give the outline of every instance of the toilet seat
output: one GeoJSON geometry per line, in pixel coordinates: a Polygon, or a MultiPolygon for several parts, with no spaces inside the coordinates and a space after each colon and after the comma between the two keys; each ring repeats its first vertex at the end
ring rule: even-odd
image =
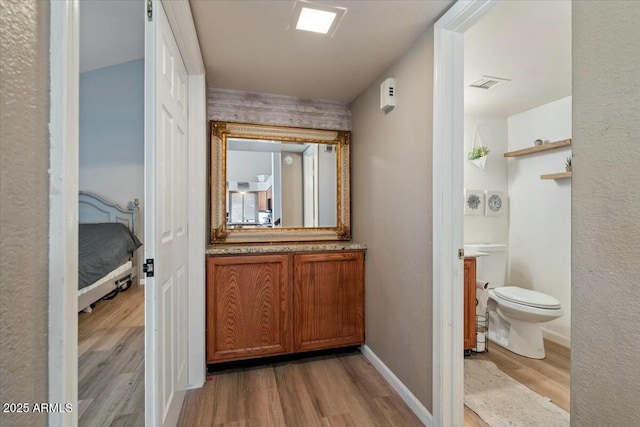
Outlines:
{"type": "Polygon", "coordinates": [[[513,303],[541,309],[560,309],[561,307],[560,302],[555,298],[549,295],[543,293],[514,286],[507,286],[505,287],[500,287],[493,290],[496,297],[513,303]]]}

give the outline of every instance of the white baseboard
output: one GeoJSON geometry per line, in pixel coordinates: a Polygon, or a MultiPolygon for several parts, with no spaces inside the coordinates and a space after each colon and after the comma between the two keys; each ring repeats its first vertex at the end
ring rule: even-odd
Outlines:
{"type": "Polygon", "coordinates": [[[543,327],[542,328],[543,337],[548,340],[561,345],[565,347],[570,348],[571,344],[570,338],[563,335],[557,332],[548,329],[543,327]]]}
{"type": "Polygon", "coordinates": [[[376,369],[399,395],[424,425],[430,427],[432,424],[432,415],[426,408],[404,384],[400,380],[377,356],[367,345],[363,345],[361,350],[363,355],[376,369]]]}

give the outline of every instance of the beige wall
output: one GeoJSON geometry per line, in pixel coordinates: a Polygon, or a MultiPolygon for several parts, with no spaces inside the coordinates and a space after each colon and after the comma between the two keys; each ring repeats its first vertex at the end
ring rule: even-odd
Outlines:
{"type": "MultiPolygon", "coordinates": [[[[0,8],[0,56],[2,60],[0,86],[0,290],[0,402],[47,402],[48,296],[48,186],[49,145],[48,140],[49,104],[49,2],[33,0],[9,1],[2,0],[0,8]]],[[[0,424],[15,426],[46,426],[47,414],[5,414],[0,411],[0,424]]]]}
{"type": "Polygon", "coordinates": [[[433,30],[429,29],[399,60],[352,103],[352,184],[353,234],[354,240],[367,245],[366,264],[366,343],[372,350],[431,412],[432,404],[431,340],[432,334],[432,180],[433,30]],[[396,77],[397,107],[387,114],[379,109],[379,84],[387,77],[396,77]]]}
{"type": "Polygon", "coordinates": [[[637,81],[640,74],[640,2],[630,1],[579,1],[572,4],[573,40],[573,158],[572,203],[572,349],[571,372],[571,425],[576,426],[640,426],[640,265],[640,86],[637,81]]]}
{"type": "Polygon", "coordinates": [[[293,160],[292,164],[288,165],[283,162],[281,164],[281,182],[282,204],[282,227],[303,227],[303,188],[302,165],[302,157],[301,153],[282,152],[282,159],[286,156],[291,156],[293,160]]]}

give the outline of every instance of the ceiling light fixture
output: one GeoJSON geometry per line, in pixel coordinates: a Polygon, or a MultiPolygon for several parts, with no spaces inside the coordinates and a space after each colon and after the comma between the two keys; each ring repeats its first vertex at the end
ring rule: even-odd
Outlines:
{"type": "Polygon", "coordinates": [[[346,12],[345,8],[332,7],[326,6],[321,6],[302,0],[298,0],[294,5],[292,20],[289,28],[294,28],[298,30],[326,34],[333,35],[340,21],[346,12]]]}
{"type": "Polygon", "coordinates": [[[332,24],[336,17],[336,13],[304,7],[301,10],[298,21],[296,25],[296,29],[300,30],[327,34],[332,24]]]}

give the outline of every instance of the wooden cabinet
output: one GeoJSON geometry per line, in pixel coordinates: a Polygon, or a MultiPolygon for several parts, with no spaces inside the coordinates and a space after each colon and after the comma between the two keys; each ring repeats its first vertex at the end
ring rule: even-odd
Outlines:
{"type": "Polygon", "coordinates": [[[207,263],[207,361],[213,362],[284,353],[290,350],[289,257],[285,255],[261,255],[255,256],[209,257],[207,263]]]}
{"type": "Polygon", "coordinates": [[[267,195],[267,191],[261,191],[259,192],[258,193],[258,210],[263,211],[268,209],[267,195]]]}
{"type": "Polygon", "coordinates": [[[472,257],[464,258],[464,343],[464,349],[467,350],[474,348],[476,345],[476,283],[476,258],[472,257]]]}
{"type": "Polygon", "coordinates": [[[360,251],[343,252],[297,253],[258,255],[209,256],[207,260],[207,362],[211,363],[359,344],[364,343],[364,253],[360,251]]]}
{"type": "Polygon", "coordinates": [[[296,255],[294,259],[294,306],[293,311],[294,351],[300,351],[320,349],[363,343],[364,336],[364,253],[309,254],[296,255]]]}

